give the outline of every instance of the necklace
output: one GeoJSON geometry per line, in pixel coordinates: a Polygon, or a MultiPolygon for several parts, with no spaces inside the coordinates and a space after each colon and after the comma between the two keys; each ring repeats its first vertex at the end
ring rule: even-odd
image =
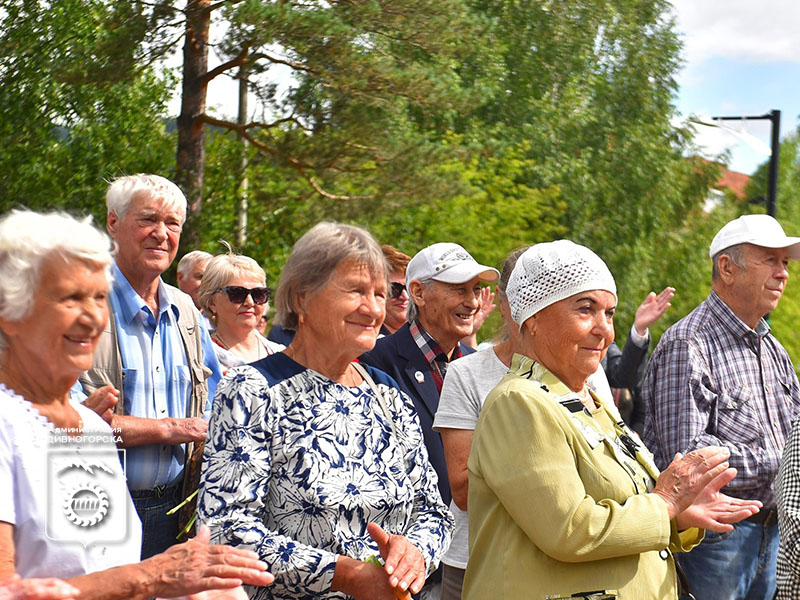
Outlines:
{"type": "MultiPolygon", "coordinates": [[[[224,349],[234,353],[235,354],[242,354],[231,349],[233,348],[224,342],[218,331],[215,331],[212,338],[216,343],[224,349]]],[[[262,343],[256,337],[256,360],[257,360],[263,357],[266,349],[262,343]]],[[[250,337],[253,332],[247,335],[250,337]]]]}

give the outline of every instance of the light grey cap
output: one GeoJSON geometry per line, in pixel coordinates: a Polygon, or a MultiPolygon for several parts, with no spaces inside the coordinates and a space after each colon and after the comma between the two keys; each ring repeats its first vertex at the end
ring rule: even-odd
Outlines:
{"type": "Polygon", "coordinates": [[[407,284],[414,280],[424,281],[431,280],[457,284],[464,283],[476,277],[485,282],[493,282],[498,280],[499,276],[498,270],[478,263],[462,246],[454,243],[436,243],[421,250],[412,258],[406,269],[406,278],[407,284]]]}
{"type": "Polygon", "coordinates": [[[540,243],[531,247],[520,256],[510,276],[506,291],[510,307],[512,319],[520,326],[529,318],[544,308],[559,301],[578,293],[597,289],[609,291],[616,297],[616,285],[613,277],[605,262],[590,249],[567,240],[558,240],[552,242],[540,243]]]}

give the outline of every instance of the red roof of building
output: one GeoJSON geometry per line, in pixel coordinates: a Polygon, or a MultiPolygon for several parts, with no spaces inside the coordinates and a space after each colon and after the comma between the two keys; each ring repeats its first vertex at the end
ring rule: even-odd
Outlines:
{"type": "Polygon", "coordinates": [[[727,170],[723,167],[722,173],[716,183],[716,187],[720,189],[728,189],[741,199],[745,197],[745,188],[750,180],[750,176],[746,174],[727,170]]]}

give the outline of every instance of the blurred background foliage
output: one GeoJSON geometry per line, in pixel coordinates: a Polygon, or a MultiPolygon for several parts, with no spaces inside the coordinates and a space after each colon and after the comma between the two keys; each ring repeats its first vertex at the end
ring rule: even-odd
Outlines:
{"type": "MultiPolygon", "coordinates": [[[[564,237],[590,246],[607,261],[617,280],[620,302],[616,316],[619,342],[625,342],[636,307],[649,291],[671,285],[678,289],[672,307],[653,333],[656,337],[708,295],[711,273],[707,252],[711,237],[726,220],[747,212],[764,212],[761,205],[745,203],[728,194],[714,210],[705,210],[709,188],[721,172],[719,165],[694,158],[689,133],[676,124],[675,75],[680,67],[680,44],[667,0],[7,0],[0,9],[0,211],[18,206],[93,214],[98,224],[105,224],[104,193],[107,180],[125,173],[153,172],[181,181],[182,169],[200,169],[203,189],[196,196],[183,239],[194,247],[218,254],[222,238],[259,261],[273,286],[295,240],[319,219],[346,221],[368,227],[379,241],[411,254],[434,241],[458,241],[480,261],[498,265],[514,247],[564,237]],[[187,83],[205,85],[221,75],[247,79],[251,109],[237,124],[235,95],[222,107],[196,106],[188,122],[169,113],[187,83]],[[211,46],[223,64],[188,82],[187,70],[174,64],[189,33],[196,44],[211,46]],[[177,127],[191,126],[205,130],[205,156],[188,165],[176,154],[177,127]],[[197,42],[197,14],[204,15],[221,35],[197,42]],[[238,229],[243,176],[247,179],[246,237],[238,229]]],[[[800,232],[800,171],[797,132],[781,148],[778,216],[789,234],[800,232]]],[[[800,285],[791,285],[772,320],[777,336],[800,361],[800,285]]],[[[754,198],[766,192],[766,165],[753,177],[746,197],[754,198]]],[[[496,319],[480,335],[490,338],[496,319]]]]}

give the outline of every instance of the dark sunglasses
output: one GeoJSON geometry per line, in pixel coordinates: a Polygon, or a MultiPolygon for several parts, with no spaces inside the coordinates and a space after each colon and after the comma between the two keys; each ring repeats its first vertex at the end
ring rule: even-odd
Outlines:
{"type": "Polygon", "coordinates": [[[397,282],[391,282],[390,299],[395,299],[399,298],[406,289],[405,284],[397,282]]]}
{"type": "Polygon", "coordinates": [[[269,298],[269,289],[266,287],[258,287],[249,289],[241,286],[226,286],[217,289],[215,293],[221,292],[226,294],[228,298],[232,303],[239,304],[244,303],[249,294],[252,299],[254,304],[259,305],[265,304],[269,298]]]}

